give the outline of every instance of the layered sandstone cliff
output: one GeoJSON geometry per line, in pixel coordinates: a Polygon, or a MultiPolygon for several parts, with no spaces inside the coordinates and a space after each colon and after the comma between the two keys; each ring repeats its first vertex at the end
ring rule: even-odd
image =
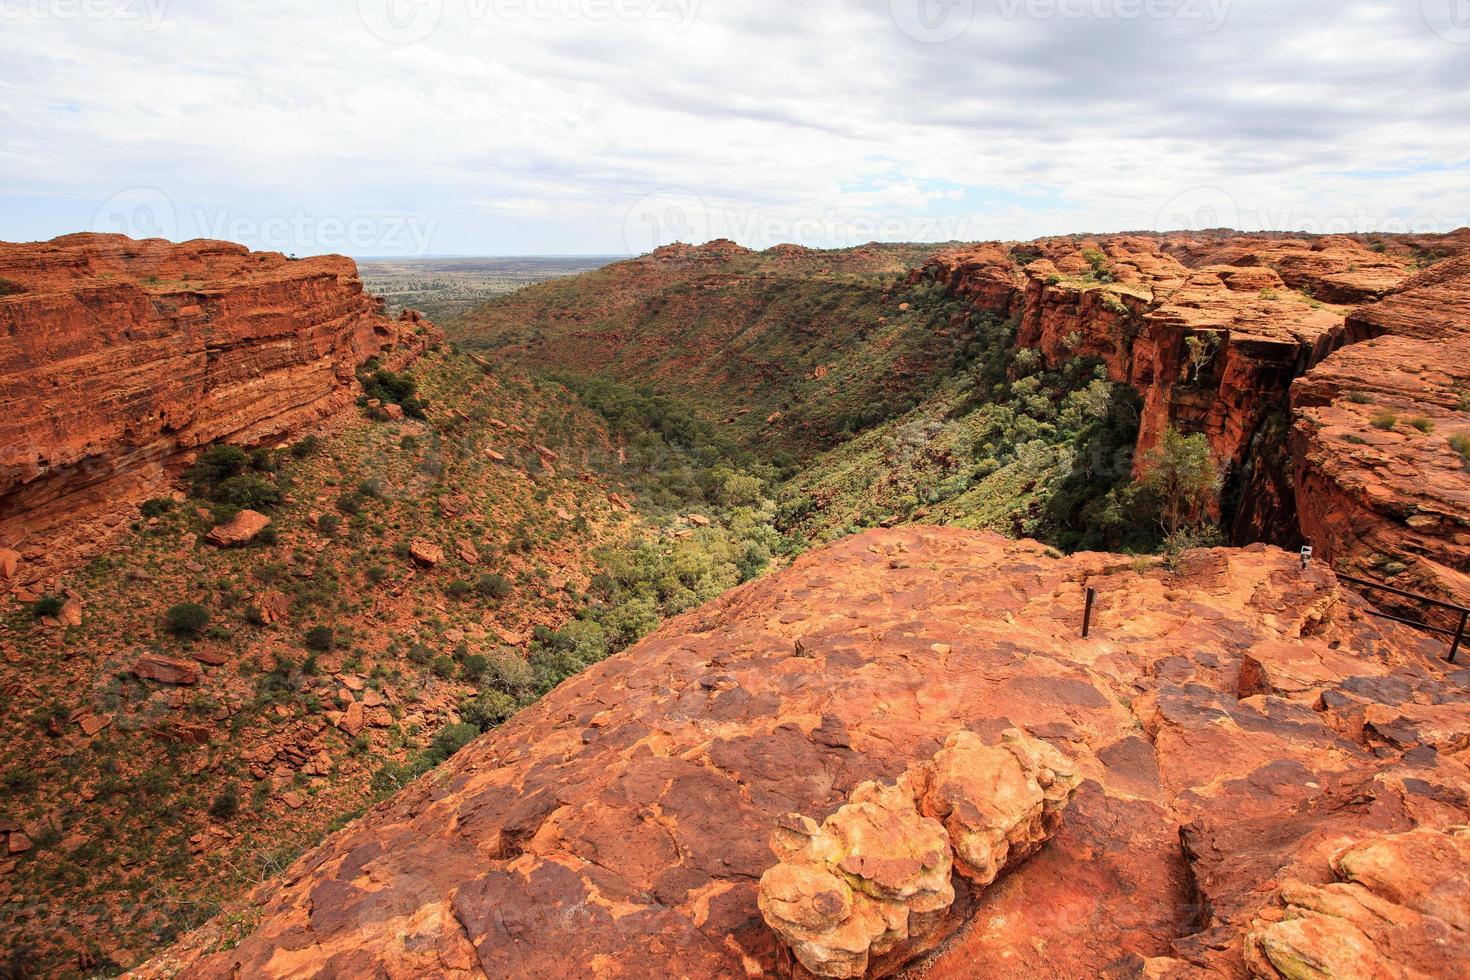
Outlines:
{"type": "Polygon", "coordinates": [[[160,492],[199,447],[221,439],[249,446],[277,440],[325,418],[352,402],[355,369],[372,357],[409,358],[435,340],[433,328],[412,313],[395,322],[383,316],[381,302],[365,294],[353,261],[339,256],[297,260],[221,242],[135,241],[121,236],[81,234],[37,244],[0,244],[0,399],[8,409],[0,419],[0,547],[14,554],[10,585],[29,583],[72,554],[87,551],[107,528],[124,520],[140,500],[160,492]]]}
{"type": "MultiPolygon", "coordinates": [[[[953,529],[902,528],[852,538],[671,622],[644,643],[585,672],[327,842],[253,897],[260,925],[236,947],[222,950],[209,926],[139,972],[145,976],[776,976],[783,968],[782,945],[761,914],[759,882],[777,860],[766,844],[792,811],[822,820],[855,801],[886,799],[884,787],[974,732],[965,746],[999,745],[1016,728],[1045,743],[1046,770],[1077,789],[1053,840],[966,904],[958,933],[926,960],[927,977],[1272,975],[1272,949],[1325,959],[1312,934],[1270,930],[1297,913],[1307,891],[1344,875],[1343,848],[1413,831],[1448,833],[1470,821],[1470,713],[1463,696],[1470,672],[1449,670],[1421,634],[1375,620],[1320,564],[1304,571],[1292,555],[1264,547],[1187,553],[1175,571],[1097,553],[1059,560],[1035,544],[953,529]],[[1100,592],[1091,639],[1079,636],[1084,586],[1100,592]]],[[[1448,971],[1464,958],[1465,933],[1442,933],[1426,918],[1380,940],[1369,933],[1366,952],[1391,960],[1405,943],[1448,971]]],[[[911,897],[949,895],[923,874],[942,863],[937,839],[906,863],[860,862],[853,875],[918,875],[911,897]]],[[[1454,879],[1450,851],[1419,850],[1418,880],[1454,879]]],[[[1000,770],[966,762],[955,801],[1000,770]]]]}
{"type": "MultiPolygon", "coordinates": [[[[1458,258],[1431,268],[1380,303],[1357,310],[1348,319],[1349,330],[1362,341],[1343,348],[1295,383],[1292,392],[1294,426],[1291,441],[1297,511],[1303,535],[1328,560],[1353,573],[1470,607],[1470,261],[1458,258]]],[[[1405,615],[1423,616],[1429,609],[1380,592],[1375,598],[1405,615]]],[[[1458,627],[1459,615],[1439,609],[1432,616],[1441,626],[1458,627]]]]}

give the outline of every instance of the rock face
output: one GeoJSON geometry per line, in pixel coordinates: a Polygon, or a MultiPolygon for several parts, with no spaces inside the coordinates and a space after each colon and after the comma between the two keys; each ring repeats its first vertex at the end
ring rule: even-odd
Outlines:
{"type": "Polygon", "coordinates": [[[987,745],[969,730],[953,734],[934,759],[908,771],[891,788],[872,781],[857,787],[850,802],[819,826],[804,815],[788,815],[773,833],[771,847],[781,862],[761,876],[759,906],[765,921],[795,957],[798,973],[822,977],[885,976],[935,947],[965,921],[954,909],[957,890],[950,871],[961,874],[962,911],[1010,864],[1021,862],[1053,836],[1077,783],[1074,765],[1049,745],[1018,730],[1008,730],[997,745],[987,745]]]}
{"type": "MultiPolygon", "coordinates": [[[[1400,291],[1348,317],[1349,333],[1357,342],[1338,351],[1296,383],[1292,393],[1294,426],[1290,442],[1302,534],[1330,561],[1355,574],[1470,607],[1470,378],[1470,257],[1441,262],[1405,283],[1400,291]]],[[[1381,604],[1408,617],[1429,617],[1447,628],[1459,627],[1459,615],[1377,593],[1381,604]]]]}
{"type": "Polygon", "coordinates": [[[1270,909],[1254,922],[1247,937],[1247,961],[1253,975],[1271,980],[1307,976],[1342,977],[1445,977],[1470,975],[1470,828],[1456,828],[1450,833],[1425,829],[1373,839],[1348,846],[1329,860],[1336,881],[1325,884],[1291,881],[1280,891],[1284,909],[1270,909]]]}
{"type": "MultiPolygon", "coordinates": [[[[1099,553],[1056,559],[1039,546],[956,529],[902,528],[855,536],[671,621],[632,650],[592,667],[320,846],[251,898],[260,926],[229,950],[208,926],[142,970],[142,976],[775,976],[784,968],[783,945],[762,916],[760,880],[772,868],[771,833],[784,857],[828,834],[862,838],[861,862],[843,869],[906,896],[910,934],[945,900],[943,841],[951,845],[954,934],[921,963],[928,977],[1245,975],[1248,933],[1283,902],[1282,883],[1329,884],[1342,848],[1420,829],[1442,832],[1470,823],[1469,670],[1452,671],[1422,634],[1371,618],[1328,570],[1267,547],[1186,553],[1175,570],[1099,553]],[[1052,785],[1015,779],[985,781],[1008,767],[953,760],[962,753],[1003,751],[1025,772],[1053,771],[1052,785]],[[1071,766],[1003,747],[1012,728],[1052,746],[1071,766]],[[1080,638],[1084,587],[1100,590],[1091,639],[1080,638]],[[991,812],[964,802],[1000,799],[1005,785],[1022,794],[991,812]],[[1005,862],[1009,869],[981,893],[971,884],[1005,862]],[[1058,826],[1054,810],[1075,778],[1076,793],[1058,826]],[[897,827],[893,837],[869,838],[863,826],[897,827]],[[1015,861],[1051,832],[1051,840],[1018,868],[1015,861]],[[898,780],[932,764],[926,780],[898,780]],[[906,859],[885,863],[895,843],[906,859]]],[[[773,917],[819,927],[845,913],[845,892],[799,861],[766,900],[773,917]]]]}
{"type": "Polygon", "coordinates": [[[137,502],[160,491],[197,448],[218,440],[250,445],[286,437],[351,403],[355,368],[373,356],[408,359],[436,339],[432,327],[411,313],[396,323],[382,315],[382,303],[364,293],[353,261],[338,256],[296,260],[220,242],[134,241],[121,236],[82,234],[38,244],[0,244],[0,279],[10,284],[0,298],[0,399],[9,409],[0,420],[0,544],[23,554],[20,578],[29,582],[71,550],[87,551],[104,529],[125,519],[137,502]]]}

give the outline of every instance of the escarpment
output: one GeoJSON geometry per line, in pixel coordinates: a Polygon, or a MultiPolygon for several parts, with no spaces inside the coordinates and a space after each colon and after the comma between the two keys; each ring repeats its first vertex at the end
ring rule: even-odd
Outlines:
{"type": "Polygon", "coordinates": [[[339,256],[294,260],[221,242],[134,241],[121,236],[78,234],[39,244],[0,244],[0,398],[8,408],[0,422],[0,546],[16,557],[9,584],[25,585],[77,554],[87,553],[144,498],[159,493],[200,447],[221,439],[248,446],[281,439],[329,416],[353,400],[356,368],[375,356],[391,363],[413,357],[436,340],[433,326],[410,312],[397,322],[383,316],[381,303],[364,293],[353,261],[339,256]]]}
{"type": "MultiPolygon", "coordinates": [[[[209,925],[139,971],[140,976],[436,975],[441,976],[781,976],[791,965],[772,926],[802,918],[814,930],[847,911],[841,888],[803,888],[825,835],[865,841],[849,871],[896,894],[859,888],[868,899],[903,900],[910,938],[949,914],[938,948],[911,947],[927,977],[1269,975],[1264,964],[1299,938],[1269,925],[1297,919],[1307,891],[1368,865],[1336,855],[1395,834],[1452,834],[1470,818],[1468,672],[1449,668],[1422,634],[1374,619],[1328,570],[1269,547],[1188,552],[1175,568],[1096,553],[1058,559],[1036,544],[954,529],[902,528],[855,536],[672,621],[633,649],[590,668],[332,838],[252,896],[260,924],[231,949],[209,925]],[[998,753],[1016,764],[1014,819],[967,808],[1008,781],[1005,759],[952,761],[998,753]],[[865,837],[866,815],[912,827],[907,842],[865,837]],[[1091,637],[1080,637],[1084,586],[1099,590],[1091,637]],[[944,877],[944,845],[963,874],[944,877]],[[792,914],[809,898],[816,917],[792,914]]],[[[1432,912],[1361,940],[1388,960],[1406,943],[1447,971],[1463,956],[1464,932],[1442,932],[1445,904],[1393,893],[1394,902],[1432,912]]],[[[1438,845],[1415,849],[1424,882],[1455,878],[1456,852],[1438,845]]],[[[879,956],[847,961],[840,976],[898,967],[879,956]]]]}
{"type": "Polygon", "coordinates": [[[1169,427],[1204,435],[1227,478],[1221,513],[1236,542],[1313,543],[1330,559],[1347,558],[1357,570],[1403,562],[1417,567],[1414,584],[1464,603],[1470,596],[1463,583],[1464,466],[1448,440],[1470,427],[1459,369],[1470,324],[1470,271],[1463,232],[1430,240],[1216,234],[1049,239],[1007,250],[999,246],[968,247],[938,254],[923,271],[984,312],[1018,318],[1017,346],[1036,349],[1049,367],[1079,356],[1099,359],[1114,382],[1133,386],[1145,400],[1133,465],[1140,470],[1169,427]],[[1416,274],[1415,262],[1426,249],[1453,256],[1416,274]]]}

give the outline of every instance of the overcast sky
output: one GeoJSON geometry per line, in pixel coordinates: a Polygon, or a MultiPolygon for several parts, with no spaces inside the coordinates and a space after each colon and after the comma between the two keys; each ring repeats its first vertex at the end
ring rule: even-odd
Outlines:
{"type": "Polygon", "coordinates": [[[1470,222],[1470,0],[0,0],[0,240],[38,240],[81,229],[228,240],[300,254],[627,254],[669,241],[728,236],[755,248],[787,241],[829,247],[879,240],[1010,239],[1069,232],[1224,225],[1305,230],[1450,230],[1470,222]]]}

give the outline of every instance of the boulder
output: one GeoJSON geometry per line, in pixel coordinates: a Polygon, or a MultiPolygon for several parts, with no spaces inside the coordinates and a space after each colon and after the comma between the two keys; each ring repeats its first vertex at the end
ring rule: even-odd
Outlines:
{"type": "Polygon", "coordinates": [[[129,673],[141,679],[172,686],[196,686],[200,680],[200,672],[194,664],[150,652],[142,655],[129,669],[129,673]]]}
{"type": "Polygon", "coordinates": [[[415,538],[410,547],[410,556],[415,563],[424,569],[432,569],[445,561],[444,549],[438,545],[415,538]]]}
{"type": "Polygon", "coordinates": [[[267,527],[272,523],[269,517],[251,510],[242,510],[228,521],[212,529],[205,537],[206,542],[215,546],[224,548],[244,546],[250,543],[267,527]]]}
{"type": "Polygon", "coordinates": [[[18,570],[21,560],[21,554],[9,548],[0,548],[0,581],[10,581],[14,579],[18,570]]]}

